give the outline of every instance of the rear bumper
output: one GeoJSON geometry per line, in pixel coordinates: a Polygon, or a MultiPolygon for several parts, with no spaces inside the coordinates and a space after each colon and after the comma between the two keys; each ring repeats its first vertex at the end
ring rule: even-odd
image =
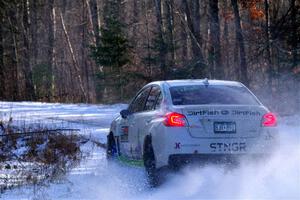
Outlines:
{"type": "Polygon", "coordinates": [[[258,161],[263,160],[271,156],[269,155],[271,154],[174,154],[169,156],[168,162],[168,166],[171,168],[175,168],[176,169],[180,167],[184,166],[188,164],[196,164],[202,166],[200,165],[211,164],[215,164],[234,165],[238,165],[241,160],[245,159],[258,161]]]}
{"type": "Polygon", "coordinates": [[[219,138],[214,137],[206,138],[193,138],[185,128],[169,128],[163,127],[161,130],[152,135],[152,142],[156,158],[156,165],[158,168],[167,166],[175,160],[180,160],[177,162],[189,162],[195,160],[202,160],[217,161],[225,159],[230,159],[239,157],[243,157],[243,155],[260,155],[265,155],[272,154],[279,147],[278,132],[276,128],[266,128],[262,130],[259,137],[251,138],[233,137],[231,136],[219,138]]]}

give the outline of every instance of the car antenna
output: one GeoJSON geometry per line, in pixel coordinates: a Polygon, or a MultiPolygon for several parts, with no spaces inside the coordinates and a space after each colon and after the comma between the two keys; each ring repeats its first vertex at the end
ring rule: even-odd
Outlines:
{"type": "Polygon", "coordinates": [[[209,85],[209,83],[208,78],[205,78],[203,82],[206,87],[210,86],[209,85]]]}

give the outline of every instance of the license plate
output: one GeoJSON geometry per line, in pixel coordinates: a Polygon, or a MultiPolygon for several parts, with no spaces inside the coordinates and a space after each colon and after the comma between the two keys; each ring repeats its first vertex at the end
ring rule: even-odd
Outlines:
{"type": "Polygon", "coordinates": [[[217,133],[236,133],[236,126],[235,122],[214,122],[214,132],[217,133]]]}

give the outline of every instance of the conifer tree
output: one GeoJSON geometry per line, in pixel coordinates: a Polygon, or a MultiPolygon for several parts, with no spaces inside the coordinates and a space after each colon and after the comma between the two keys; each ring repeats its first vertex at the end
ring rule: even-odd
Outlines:
{"type": "Polygon", "coordinates": [[[108,91],[106,85],[112,86],[111,90],[119,89],[119,93],[116,91],[112,91],[113,94],[117,94],[122,100],[123,94],[123,87],[125,79],[122,73],[122,68],[130,62],[129,51],[130,46],[128,41],[123,31],[126,27],[125,24],[121,23],[120,16],[120,8],[121,2],[118,0],[107,0],[105,3],[104,21],[105,25],[100,28],[100,37],[99,44],[91,48],[92,50],[92,57],[98,65],[104,68],[102,72],[98,73],[98,78],[100,78],[102,83],[101,85],[104,86],[104,91],[108,91]]]}
{"type": "Polygon", "coordinates": [[[92,47],[92,55],[98,65],[105,67],[111,67],[112,72],[116,72],[121,73],[121,68],[129,62],[129,55],[128,50],[129,48],[128,41],[122,31],[122,24],[116,19],[112,17],[108,17],[106,26],[100,29],[101,34],[100,39],[100,44],[96,47],[92,47]]]}

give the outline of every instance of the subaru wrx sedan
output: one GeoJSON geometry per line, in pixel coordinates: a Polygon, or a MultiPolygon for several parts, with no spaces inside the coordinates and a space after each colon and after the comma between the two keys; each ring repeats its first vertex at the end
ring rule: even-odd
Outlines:
{"type": "Polygon", "coordinates": [[[151,180],[155,180],[158,169],[168,166],[175,166],[180,163],[195,159],[202,159],[210,157],[221,159],[228,156],[257,155],[267,155],[271,153],[273,148],[276,144],[277,132],[276,126],[277,122],[276,116],[267,109],[255,96],[250,90],[241,83],[231,81],[205,80],[180,80],[160,81],[149,83],[140,90],[129,105],[127,109],[120,112],[120,116],[115,119],[111,125],[110,132],[107,138],[107,157],[117,156],[123,159],[133,160],[142,162],[151,180]]]}

